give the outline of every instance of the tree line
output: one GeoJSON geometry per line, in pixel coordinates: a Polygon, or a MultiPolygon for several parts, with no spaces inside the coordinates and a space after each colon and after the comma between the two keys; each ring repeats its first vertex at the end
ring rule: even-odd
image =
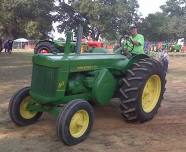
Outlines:
{"type": "Polygon", "coordinates": [[[90,32],[93,39],[98,39],[100,34],[107,39],[117,39],[120,35],[127,34],[128,29],[129,25],[134,23],[138,26],[140,31],[148,40],[153,41],[160,41],[176,39],[183,37],[186,37],[186,0],[167,0],[166,4],[162,5],[161,8],[162,11],[154,14],[149,14],[147,17],[143,18],[139,15],[138,7],[139,8],[138,0],[70,0],[66,6],[62,0],[49,0],[45,1],[41,0],[0,0],[0,37],[13,39],[21,37],[25,37],[29,39],[44,39],[48,37],[50,33],[53,29],[52,22],[59,22],[60,24],[57,28],[59,32],[66,32],[70,30],[76,31],[79,23],[82,21],[77,19],[77,14],[80,14],[86,21],[82,24],[84,28],[84,35],[87,36],[90,32]]]}
{"type": "Polygon", "coordinates": [[[149,14],[146,18],[142,19],[141,23],[139,25],[141,30],[140,30],[146,37],[146,39],[153,41],[166,41],[176,40],[179,38],[185,38],[186,40],[186,0],[168,0],[165,4],[160,7],[162,11],[163,12],[158,12],[154,14],[149,14]]]}

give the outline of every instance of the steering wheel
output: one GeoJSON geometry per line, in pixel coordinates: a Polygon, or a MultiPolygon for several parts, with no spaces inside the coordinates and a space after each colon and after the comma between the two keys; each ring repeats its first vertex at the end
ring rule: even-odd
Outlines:
{"type": "Polygon", "coordinates": [[[119,42],[120,46],[121,47],[125,50],[124,51],[130,52],[131,54],[132,50],[133,52],[134,46],[132,39],[127,35],[126,35],[122,37],[121,37],[119,42]]]}

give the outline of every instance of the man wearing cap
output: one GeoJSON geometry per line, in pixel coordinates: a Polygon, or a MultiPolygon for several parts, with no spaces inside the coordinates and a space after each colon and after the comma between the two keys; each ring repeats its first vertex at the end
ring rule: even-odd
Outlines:
{"type": "Polygon", "coordinates": [[[134,47],[131,53],[135,55],[136,54],[145,54],[144,49],[144,36],[140,34],[138,34],[137,27],[135,25],[131,25],[130,27],[130,31],[131,35],[130,38],[132,42],[132,44],[128,44],[131,46],[133,43],[134,47]]]}

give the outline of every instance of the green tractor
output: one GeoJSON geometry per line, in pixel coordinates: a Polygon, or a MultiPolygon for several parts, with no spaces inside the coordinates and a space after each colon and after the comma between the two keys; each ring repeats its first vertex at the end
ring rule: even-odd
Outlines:
{"type": "Polygon", "coordinates": [[[56,40],[55,41],[45,40],[41,40],[43,41],[39,41],[36,45],[34,49],[34,54],[41,54],[56,53],[63,53],[64,51],[65,42],[56,40]]]}
{"type": "MultiPolygon", "coordinates": [[[[64,49],[65,47],[66,41],[56,40],[52,41],[48,40],[43,40],[41,41],[40,41],[37,43],[35,48],[34,49],[34,54],[40,54],[55,53],[64,53],[64,49]]],[[[84,42],[82,43],[81,44],[81,48],[80,52],[83,53],[88,50],[88,44],[84,42]]],[[[75,52],[76,44],[77,43],[73,41],[72,43],[71,41],[72,52],[75,52]]]]}
{"type": "Polygon", "coordinates": [[[170,51],[173,52],[181,52],[182,47],[183,46],[178,44],[174,44],[170,47],[170,51]]]}
{"type": "Polygon", "coordinates": [[[152,119],[159,109],[165,89],[166,75],[163,71],[161,63],[145,55],[125,55],[125,51],[121,47],[114,53],[103,53],[85,53],[81,54],[80,51],[82,30],[79,31],[75,52],[74,54],[74,45],[72,42],[72,33],[68,33],[63,53],[35,54],[33,57],[33,66],[31,86],[23,88],[14,95],[10,101],[9,106],[9,112],[11,120],[18,126],[26,126],[36,123],[42,115],[43,111],[49,113],[57,118],[57,134],[61,141],[68,145],[78,144],[87,138],[93,128],[94,118],[94,110],[92,104],[94,101],[97,105],[104,106],[109,104],[112,98],[120,98],[120,112],[124,119],[129,122],[144,122],[152,119]]]}

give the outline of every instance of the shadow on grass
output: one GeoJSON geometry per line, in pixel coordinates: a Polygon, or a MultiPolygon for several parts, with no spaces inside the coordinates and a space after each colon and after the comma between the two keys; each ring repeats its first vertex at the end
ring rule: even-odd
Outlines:
{"type": "Polygon", "coordinates": [[[29,52],[30,53],[24,53],[26,52],[20,53],[17,53],[17,52],[9,55],[7,54],[2,54],[1,52],[0,57],[0,66],[6,66],[14,64],[12,65],[18,65],[27,63],[28,65],[28,63],[31,64],[32,60],[32,58],[33,54],[29,52]]]}
{"type": "Polygon", "coordinates": [[[22,65],[24,66],[14,66],[13,68],[7,67],[0,68],[0,73],[1,73],[0,75],[1,79],[0,77],[0,82],[6,82],[4,81],[8,82],[12,81],[14,82],[18,80],[20,80],[29,79],[31,76],[32,70],[32,66],[30,65],[26,65],[28,66],[22,65]]]}
{"type": "Polygon", "coordinates": [[[9,55],[0,53],[0,82],[4,81],[8,81],[15,80],[24,79],[31,75],[32,63],[32,58],[33,54],[30,52],[17,52],[9,55]]]}

